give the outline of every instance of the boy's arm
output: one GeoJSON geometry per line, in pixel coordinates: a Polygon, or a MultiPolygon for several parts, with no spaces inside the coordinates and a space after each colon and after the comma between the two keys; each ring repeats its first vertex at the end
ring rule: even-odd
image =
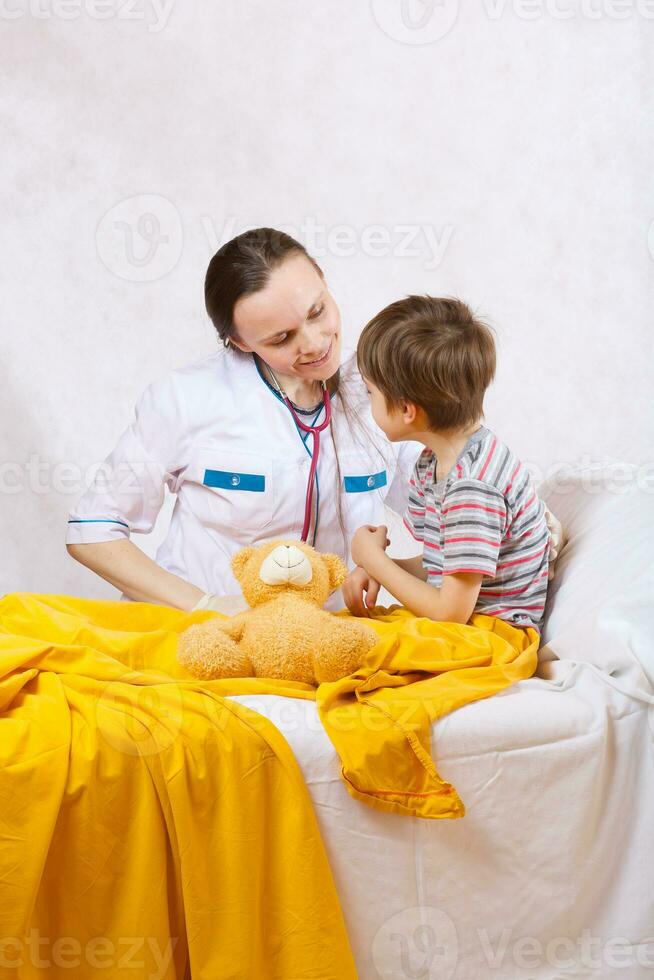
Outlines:
{"type": "Polygon", "coordinates": [[[422,566],[422,558],[415,559],[393,560],[380,548],[372,552],[366,560],[366,570],[372,576],[414,615],[425,617],[438,621],[458,622],[466,624],[474,611],[483,578],[482,573],[455,573],[443,575],[441,588],[437,588],[418,578],[399,563],[414,563],[419,560],[422,566]]]}
{"type": "Polygon", "coordinates": [[[428,578],[427,570],[423,564],[422,556],[421,554],[411,558],[396,558],[392,559],[396,565],[408,572],[413,576],[426,582],[428,578]]]}

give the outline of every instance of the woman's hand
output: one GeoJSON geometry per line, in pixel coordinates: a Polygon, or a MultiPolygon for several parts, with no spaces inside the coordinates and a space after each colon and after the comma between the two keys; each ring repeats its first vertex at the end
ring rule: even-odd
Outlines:
{"type": "Polygon", "coordinates": [[[380,584],[368,574],[364,568],[357,566],[346,578],[342,586],[342,594],[348,610],[355,616],[370,617],[368,609],[375,607],[380,587],[380,584]]]}
{"type": "Polygon", "coordinates": [[[376,551],[383,551],[391,544],[387,536],[387,529],[385,525],[378,526],[364,525],[355,532],[351,544],[351,555],[354,562],[365,569],[370,556],[376,551]]]}
{"type": "Polygon", "coordinates": [[[548,575],[548,580],[552,580],[554,575],[554,565],[565,539],[565,534],[562,525],[545,505],[545,516],[547,525],[550,532],[550,545],[548,575]]]}
{"type": "Polygon", "coordinates": [[[206,593],[194,607],[189,611],[208,610],[218,612],[228,616],[234,615],[248,608],[248,604],[242,595],[217,595],[213,593],[206,593]]]}

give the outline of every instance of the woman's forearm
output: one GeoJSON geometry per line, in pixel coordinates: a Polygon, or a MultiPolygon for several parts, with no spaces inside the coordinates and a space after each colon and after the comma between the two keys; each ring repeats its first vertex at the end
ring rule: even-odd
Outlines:
{"type": "Polygon", "coordinates": [[[191,610],[203,595],[203,590],[187,582],[178,576],[165,570],[136,546],[130,539],[115,541],[68,545],[67,549],[74,558],[120,590],[131,599],[165,605],[186,611],[191,610]]]}

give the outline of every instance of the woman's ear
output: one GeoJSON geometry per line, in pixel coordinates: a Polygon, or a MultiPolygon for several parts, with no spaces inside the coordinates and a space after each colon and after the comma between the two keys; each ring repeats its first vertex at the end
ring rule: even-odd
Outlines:
{"type": "Polygon", "coordinates": [[[253,547],[245,547],[235,554],[232,558],[231,563],[231,567],[235,577],[240,583],[245,567],[245,566],[250,558],[254,553],[256,549],[253,547]]]}
{"type": "Polygon", "coordinates": [[[341,586],[347,576],[348,572],[347,568],[339,556],[327,553],[323,553],[320,557],[328,568],[331,591],[334,591],[341,586]]]}
{"type": "Polygon", "coordinates": [[[252,348],[244,344],[236,337],[233,334],[229,339],[229,346],[237,349],[245,353],[252,353],[252,348]]]}

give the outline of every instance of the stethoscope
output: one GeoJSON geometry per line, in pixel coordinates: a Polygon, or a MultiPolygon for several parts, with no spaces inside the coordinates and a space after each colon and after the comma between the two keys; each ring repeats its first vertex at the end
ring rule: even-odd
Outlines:
{"type": "Polygon", "coordinates": [[[266,365],[275,387],[288,408],[298,428],[306,433],[310,433],[313,437],[311,465],[308,480],[305,501],[305,511],[303,528],[301,538],[303,542],[307,541],[311,520],[314,484],[315,475],[318,461],[320,445],[320,435],[331,423],[331,401],[325,380],[321,381],[323,393],[323,404],[325,412],[325,419],[320,425],[306,425],[298,416],[291,402],[268,365],[266,365]]]}

